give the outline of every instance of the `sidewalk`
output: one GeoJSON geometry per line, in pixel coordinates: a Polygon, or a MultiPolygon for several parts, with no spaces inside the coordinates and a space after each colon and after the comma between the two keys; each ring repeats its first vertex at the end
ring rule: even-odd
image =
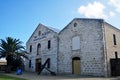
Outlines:
{"type": "Polygon", "coordinates": [[[119,77],[115,78],[111,78],[97,77],[87,77],[89,76],[85,77],[84,77],[76,75],[59,75],[55,76],[47,75],[37,75],[37,73],[27,72],[23,72],[23,74],[21,75],[16,75],[16,73],[12,73],[8,74],[4,73],[6,75],[17,77],[22,78],[24,78],[28,80],[120,80],[120,78],[119,77]]]}

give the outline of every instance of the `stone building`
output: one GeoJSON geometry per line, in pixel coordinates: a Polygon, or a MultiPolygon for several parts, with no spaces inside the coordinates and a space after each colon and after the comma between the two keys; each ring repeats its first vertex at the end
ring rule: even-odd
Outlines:
{"type": "MultiPolygon", "coordinates": [[[[34,31],[32,35],[26,44],[27,50],[28,53],[29,51],[29,62],[27,59],[25,63],[26,64],[25,69],[28,71],[37,72],[40,70],[42,63],[43,65],[48,58],[50,59],[50,66],[49,64],[50,70],[51,70],[56,73],[57,73],[57,61],[58,45],[58,30],[55,29],[50,27],[47,27],[41,24],[39,24],[35,31],[34,31]]],[[[45,70],[42,72],[46,72],[45,70]]]]}
{"type": "Polygon", "coordinates": [[[5,71],[6,70],[7,62],[5,59],[0,59],[0,71],[5,71]]]}
{"type": "MultiPolygon", "coordinates": [[[[47,68],[57,74],[76,74],[83,75],[102,76],[111,76],[112,72],[114,74],[116,70],[119,71],[119,69],[113,69],[113,67],[119,67],[119,65],[114,66],[114,64],[110,61],[113,60],[115,61],[117,58],[119,61],[120,45],[120,30],[114,27],[106,22],[102,19],[95,19],[79,18],[75,18],[63,29],[58,33],[58,31],[52,28],[47,27],[41,24],[38,25],[38,26],[28,41],[26,45],[27,47],[27,51],[29,52],[29,56],[30,60],[28,62],[26,59],[26,70],[33,71],[33,72],[38,71],[39,71],[41,67],[45,62],[48,59],[50,59],[50,61],[48,65],[46,65],[47,68]]],[[[45,69],[43,69],[42,73],[48,73],[50,72],[45,69]]]]}

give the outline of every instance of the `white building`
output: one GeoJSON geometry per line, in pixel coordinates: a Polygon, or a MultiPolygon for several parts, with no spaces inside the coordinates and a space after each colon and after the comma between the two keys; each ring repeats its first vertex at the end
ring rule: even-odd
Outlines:
{"type": "Polygon", "coordinates": [[[41,24],[39,24],[35,31],[34,31],[32,35],[26,44],[27,46],[27,50],[29,53],[29,60],[30,58],[29,62],[27,59],[26,62],[26,70],[35,72],[39,71],[42,64],[44,64],[47,59],[50,58],[50,66],[49,66],[51,70],[57,73],[57,61],[58,45],[58,31],[50,27],[47,27],[41,24]]]}
{"type": "MultiPolygon", "coordinates": [[[[120,30],[114,27],[103,20],[101,19],[89,19],[79,18],[75,18],[63,29],[58,33],[58,30],[52,29],[54,28],[47,27],[41,24],[40,23],[28,41],[26,45],[27,47],[27,51],[29,52],[29,56],[30,60],[28,62],[26,59],[26,70],[35,72],[40,71],[41,65],[43,65],[46,61],[47,59],[51,59],[50,60],[49,64],[46,65],[46,68],[57,74],[75,74],[84,75],[103,76],[109,76],[112,74],[114,74],[115,69],[111,68],[113,67],[120,66],[118,65],[113,66],[113,64],[111,61],[115,56],[119,58],[120,48],[120,30]]],[[[45,69],[41,72],[49,74],[48,73],[50,72],[45,69]]],[[[117,71],[119,70],[118,68],[117,71]]]]}

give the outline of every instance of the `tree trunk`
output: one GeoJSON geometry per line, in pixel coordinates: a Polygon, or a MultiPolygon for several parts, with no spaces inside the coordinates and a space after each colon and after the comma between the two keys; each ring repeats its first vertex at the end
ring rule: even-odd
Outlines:
{"type": "Polygon", "coordinates": [[[7,61],[6,71],[4,72],[8,73],[11,73],[12,61],[12,56],[10,55],[8,55],[6,59],[7,61]]]}
{"type": "Polygon", "coordinates": [[[11,73],[11,67],[12,66],[8,65],[7,64],[5,72],[7,73],[11,73]]]}

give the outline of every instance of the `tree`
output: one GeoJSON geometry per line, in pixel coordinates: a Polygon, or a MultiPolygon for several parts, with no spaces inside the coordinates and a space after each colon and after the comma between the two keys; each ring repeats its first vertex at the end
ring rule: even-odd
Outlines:
{"type": "MultiPolygon", "coordinates": [[[[24,51],[24,47],[21,45],[22,43],[19,39],[15,39],[11,37],[7,37],[6,40],[1,39],[0,42],[1,40],[0,45],[0,58],[5,57],[7,61],[7,64],[8,68],[12,69],[11,68],[11,67],[17,65],[15,64],[20,63],[15,67],[17,67],[19,66],[23,63],[21,62],[23,58],[21,56],[25,57],[26,59],[27,57],[25,54],[27,53],[24,51]]],[[[7,71],[10,72],[10,70],[7,71]]]]}

